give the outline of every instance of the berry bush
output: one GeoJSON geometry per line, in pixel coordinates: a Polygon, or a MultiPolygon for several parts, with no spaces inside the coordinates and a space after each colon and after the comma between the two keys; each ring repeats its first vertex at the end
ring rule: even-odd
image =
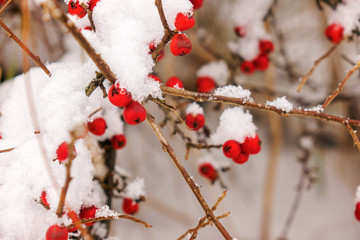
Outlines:
{"type": "Polygon", "coordinates": [[[208,239],[280,239],[358,239],[360,216],[359,140],[357,130],[360,126],[359,69],[360,4],[358,0],[150,0],[0,0],[0,80],[0,240],[27,239],[65,240],[70,239],[208,239]]]}

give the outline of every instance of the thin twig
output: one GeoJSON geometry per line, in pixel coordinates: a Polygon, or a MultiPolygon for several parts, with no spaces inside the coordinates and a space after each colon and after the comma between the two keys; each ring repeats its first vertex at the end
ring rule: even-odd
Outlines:
{"type": "Polygon", "coordinates": [[[217,219],[213,212],[211,210],[203,197],[200,192],[200,190],[196,184],[190,176],[179,159],[178,159],[173,150],[167,141],[158,125],[155,121],[154,117],[147,110],[147,119],[151,127],[155,133],[159,140],[162,145],[163,150],[168,153],[174,163],[191,189],[200,204],[205,212],[206,216],[210,218],[212,222],[213,222],[225,239],[229,240],[233,239],[227,231],[217,219]]]}
{"type": "Polygon", "coordinates": [[[132,216],[128,215],[119,214],[119,215],[114,216],[100,217],[88,219],[85,219],[81,221],[76,222],[67,226],[68,229],[73,227],[78,226],[82,224],[91,223],[108,220],[123,219],[127,219],[137,223],[139,223],[146,227],[146,228],[150,228],[153,226],[141,220],[132,216]]]}
{"type": "Polygon", "coordinates": [[[102,110],[104,108],[100,107],[99,108],[92,112],[89,116],[89,118],[90,118],[98,112],[102,110]]]}
{"type": "Polygon", "coordinates": [[[35,56],[27,46],[20,40],[0,18],[0,25],[7,33],[8,37],[15,41],[26,53],[26,54],[30,56],[49,77],[51,77],[51,75],[50,71],[49,71],[41,60],[39,56],[35,56]]]}
{"type": "Polygon", "coordinates": [[[337,89],[330,95],[327,98],[322,106],[324,109],[333,101],[338,94],[342,91],[343,87],[347,81],[352,75],[355,72],[360,69],[360,61],[358,61],[356,65],[351,69],[350,69],[345,77],[339,85],[337,89]]]}
{"type": "Polygon", "coordinates": [[[273,106],[270,106],[266,104],[257,103],[252,101],[247,101],[241,98],[230,97],[211,94],[202,93],[194,92],[182,89],[178,89],[164,86],[161,86],[162,93],[175,96],[191,99],[197,102],[204,102],[204,101],[225,103],[242,106],[277,113],[283,117],[294,116],[298,116],[307,117],[340,123],[344,125],[346,120],[351,126],[360,127],[360,120],[349,119],[328,114],[322,113],[316,111],[304,110],[299,108],[295,108],[288,112],[285,112],[273,106]]]}
{"type": "Polygon", "coordinates": [[[0,9],[0,14],[3,12],[12,1],[13,0],[8,0],[4,6],[0,9]]]}
{"type": "Polygon", "coordinates": [[[337,43],[333,46],[323,55],[318,59],[315,61],[312,67],[308,73],[303,77],[297,89],[297,92],[300,92],[302,88],[310,76],[319,64],[333,52],[344,40],[344,38],[339,42],[337,43]]]}
{"type": "Polygon", "coordinates": [[[76,138],[73,132],[71,134],[72,138],[70,143],[67,145],[69,154],[67,162],[65,165],[66,167],[66,177],[64,185],[61,190],[60,200],[59,201],[56,213],[59,216],[57,217],[61,217],[63,213],[63,209],[65,204],[65,201],[67,193],[68,188],[72,179],[71,174],[71,170],[72,162],[76,156],[74,145],[76,140],[76,138]]]}
{"type": "Polygon", "coordinates": [[[88,55],[93,61],[101,72],[104,74],[105,78],[113,84],[115,83],[117,78],[108,65],[101,56],[100,54],[97,54],[95,50],[87,40],[81,33],[75,25],[67,16],[54,0],[49,1],[45,1],[42,5],[44,8],[48,9],[51,15],[56,19],[62,23],[73,36],[88,55]]]}
{"type": "Polygon", "coordinates": [[[358,149],[360,152],[360,143],[359,139],[356,134],[355,132],[348,122],[345,122],[345,126],[346,126],[349,132],[353,139],[354,143],[354,144],[358,149]]]}
{"type": "Polygon", "coordinates": [[[11,151],[15,149],[16,148],[10,148],[6,149],[0,150],[0,153],[10,152],[11,151]]]}

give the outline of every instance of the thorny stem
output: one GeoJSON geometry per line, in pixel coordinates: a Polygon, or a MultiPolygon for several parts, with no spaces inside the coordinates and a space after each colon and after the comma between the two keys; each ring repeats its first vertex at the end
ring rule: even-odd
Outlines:
{"type": "Polygon", "coordinates": [[[297,92],[300,92],[302,88],[306,82],[318,65],[334,51],[344,40],[346,38],[344,37],[341,41],[337,43],[333,46],[323,55],[318,59],[315,61],[312,67],[308,73],[302,78],[300,83],[297,89],[297,92]]]}
{"type": "Polygon", "coordinates": [[[73,36],[77,41],[81,47],[85,50],[88,55],[93,61],[101,72],[104,74],[105,78],[113,84],[115,83],[117,78],[108,65],[101,56],[100,54],[97,54],[95,50],[87,40],[81,33],[75,25],[67,16],[54,0],[49,1],[45,1],[42,6],[49,10],[50,14],[56,19],[62,23],[73,36]]]}
{"type": "Polygon", "coordinates": [[[137,223],[139,223],[143,225],[147,228],[151,228],[153,226],[137,218],[127,215],[119,214],[119,215],[103,217],[100,217],[88,219],[76,222],[67,226],[68,229],[83,224],[96,222],[108,220],[121,219],[127,219],[137,223]]]}
{"type": "Polygon", "coordinates": [[[155,133],[159,140],[162,145],[163,150],[168,153],[171,158],[173,162],[176,166],[189,186],[205,212],[207,217],[213,222],[225,239],[229,240],[233,239],[227,231],[218,220],[211,209],[209,207],[205,200],[201,194],[199,188],[190,176],[180,161],[175,154],[173,150],[167,141],[162,132],[151,113],[147,111],[147,118],[148,122],[155,133]]]}
{"type": "Polygon", "coordinates": [[[353,68],[349,70],[346,76],[339,85],[337,89],[330,95],[327,98],[322,106],[324,109],[333,101],[338,94],[342,91],[343,87],[347,81],[352,75],[355,72],[360,69],[360,61],[358,61],[358,62],[353,68]]]}
{"type": "Polygon", "coordinates": [[[340,123],[344,125],[346,120],[350,126],[360,127],[360,120],[349,119],[328,114],[322,113],[316,111],[304,110],[299,108],[293,109],[289,112],[285,112],[273,106],[270,106],[266,104],[257,103],[252,101],[247,101],[244,99],[217,95],[202,93],[193,92],[188,90],[171,88],[172,87],[161,86],[161,91],[165,94],[191,99],[197,102],[205,102],[203,101],[226,103],[236,105],[245,106],[251,108],[272,112],[277,113],[283,117],[294,116],[300,116],[313,118],[340,123]]]}
{"type": "Polygon", "coordinates": [[[15,41],[23,50],[28,55],[34,60],[49,77],[51,77],[51,75],[50,71],[49,71],[41,60],[39,56],[34,55],[28,47],[20,40],[0,18],[0,25],[7,33],[8,37],[15,41]]]}

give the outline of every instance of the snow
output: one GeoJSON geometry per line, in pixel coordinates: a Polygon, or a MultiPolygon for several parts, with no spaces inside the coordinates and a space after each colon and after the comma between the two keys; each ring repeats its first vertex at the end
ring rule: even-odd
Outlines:
{"type": "Polygon", "coordinates": [[[253,122],[252,115],[248,112],[243,111],[242,107],[235,107],[231,108],[226,108],[220,117],[220,122],[214,134],[211,135],[210,140],[215,144],[222,144],[228,140],[237,140],[240,144],[244,142],[246,137],[254,137],[255,135],[256,127],[253,122]]]}
{"type": "Polygon", "coordinates": [[[119,215],[119,213],[117,213],[117,212],[110,209],[109,206],[105,205],[101,207],[102,208],[97,209],[95,217],[97,218],[100,217],[115,217],[119,215]]]}
{"type": "Polygon", "coordinates": [[[124,195],[127,197],[135,200],[140,198],[142,196],[146,196],[146,194],[144,188],[145,182],[143,178],[138,178],[133,181],[127,184],[124,195]]]}
{"type": "Polygon", "coordinates": [[[355,199],[355,203],[360,202],[360,185],[359,185],[356,190],[355,199]]]}
{"type": "Polygon", "coordinates": [[[308,111],[314,111],[318,113],[320,113],[324,112],[324,108],[323,110],[322,105],[317,105],[317,106],[310,108],[306,108],[303,110],[308,111]]]}
{"type": "Polygon", "coordinates": [[[214,95],[224,96],[228,97],[241,98],[245,101],[252,101],[254,100],[250,97],[251,93],[249,90],[243,89],[240,85],[236,86],[232,86],[230,85],[224,87],[218,88],[214,91],[214,95]]]}
{"type": "Polygon", "coordinates": [[[221,60],[217,61],[213,61],[203,65],[197,70],[196,75],[198,77],[206,77],[204,76],[210,77],[214,79],[218,86],[224,86],[227,82],[229,75],[229,73],[227,65],[225,61],[224,60],[221,60]]]}
{"type": "Polygon", "coordinates": [[[337,5],[336,10],[330,13],[328,17],[328,25],[335,23],[337,23],[344,27],[344,35],[350,35],[352,31],[353,30],[359,27],[360,27],[359,20],[358,22],[360,11],[360,2],[357,0],[348,0],[343,3],[337,5]]]}
{"type": "Polygon", "coordinates": [[[186,114],[200,114],[204,115],[204,111],[202,107],[198,104],[196,102],[192,102],[194,103],[189,104],[186,109],[186,114]]]}
{"type": "Polygon", "coordinates": [[[276,108],[281,110],[287,113],[291,111],[293,108],[293,104],[288,101],[284,95],[283,97],[279,97],[272,101],[266,101],[266,105],[276,107],[276,108]]]}

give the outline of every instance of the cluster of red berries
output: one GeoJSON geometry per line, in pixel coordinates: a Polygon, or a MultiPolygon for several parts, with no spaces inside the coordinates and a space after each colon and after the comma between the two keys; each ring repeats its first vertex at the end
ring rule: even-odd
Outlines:
{"type": "Polygon", "coordinates": [[[130,198],[125,198],[123,201],[122,206],[122,210],[125,214],[132,215],[138,212],[139,206],[139,204],[137,202],[130,198]]]}
{"type": "Polygon", "coordinates": [[[269,59],[268,55],[274,50],[274,46],[271,40],[260,40],[259,43],[259,52],[260,52],[256,58],[252,60],[245,60],[241,63],[240,67],[241,71],[245,73],[246,74],[251,74],[255,72],[255,70],[260,71],[264,71],[268,68],[269,64],[269,59]]]}
{"type": "Polygon", "coordinates": [[[242,164],[248,161],[249,155],[250,154],[256,154],[260,152],[261,146],[261,142],[257,134],[255,137],[246,137],[244,142],[241,144],[235,140],[230,140],[226,141],[223,145],[223,152],[226,157],[231,158],[234,162],[238,164],[242,164]]]}
{"type": "Polygon", "coordinates": [[[200,174],[201,175],[206,178],[207,178],[212,182],[213,182],[218,178],[218,174],[217,171],[213,165],[209,162],[204,162],[199,165],[198,170],[200,174]]]}
{"type": "Polygon", "coordinates": [[[342,40],[343,36],[343,32],[344,30],[343,26],[337,23],[333,23],[333,24],[328,25],[326,29],[325,30],[325,36],[333,43],[338,43],[342,40]]]}
{"type": "Polygon", "coordinates": [[[121,88],[119,84],[117,83],[116,83],[109,89],[108,96],[109,101],[114,105],[118,107],[124,107],[123,114],[124,119],[128,124],[132,125],[136,125],[142,122],[146,119],[146,111],[145,109],[139,102],[132,100],[131,93],[128,92],[125,88],[121,88]]]}
{"type": "Polygon", "coordinates": [[[196,113],[188,113],[187,115],[186,113],[185,121],[186,125],[192,130],[197,131],[203,127],[205,123],[205,118],[203,114],[199,113],[195,114],[196,113]]]}
{"type": "MultiPolygon", "coordinates": [[[[85,6],[87,9],[86,9],[80,4],[79,0],[70,0],[68,6],[68,13],[71,15],[78,16],[76,17],[82,18],[87,14],[87,10],[93,11],[94,8],[100,0],[90,0],[86,7],[86,4],[85,6]]],[[[87,26],[83,28],[87,30],[92,30],[90,26],[87,26]]]]}

